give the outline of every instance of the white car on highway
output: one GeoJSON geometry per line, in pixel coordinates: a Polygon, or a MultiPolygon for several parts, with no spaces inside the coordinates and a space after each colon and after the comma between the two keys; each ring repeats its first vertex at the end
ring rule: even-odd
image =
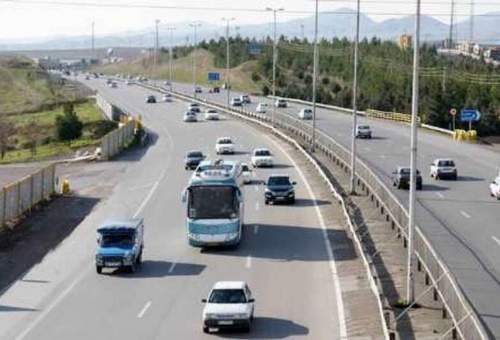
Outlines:
{"type": "Polygon", "coordinates": [[[171,94],[167,93],[162,96],[162,101],[165,102],[170,102],[172,101],[171,96],[171,94]]]}
{"type": "Polygon", "coordinates": [[[185,122],[197,122],[197,116],[195,112],[191,111],[188,111],[184,113],[183,120],[185,122]]]}
{"type": "Polygon", "coordinates": [[[243,180],[243,184],[250,184],[252,181],[252,171],[248,165],[249,164],[243,163],[241,163],[241,172],[243,180]]]}
{"type": "Polygon", "coordinates": [[[229,137],[221,137],[217,139],[215,147],[216,154],[234,154],[235,150],[235,147],[231,138],[229,137]]]}
{"type": "Polygon", "coordinates": [[[218,110],[212,109],[207,109],[205,113],[205,120],[219,120],[219,115],[217,111],[218,110]]]}
{"type": "Polygon", "coordinates": [[[288,104],[286,100],[281,98],[280,98],[276,100],[274,105],[275,105],[276,108],[287,108],[288,104]]]}
{"type": "Polygon", "coordinates": [[[496,199],[500,200],[500,176],[499,174],[490,185],[489,187],[491,196],[496,198],[496,199]]]}
{"type": "Polygon", "coordinates": [[[253,151],[251,159],[251,162],[254,167],[273,167],[273,158],[271,152],[266,148],[258,148],[253,151]]]}
{"type": "Polygon", "coordinates": [[[250,104],[251,102],[251,100],[249,96],[247,95],[241,95],[240,97],[240,101],[244,104],[250,104]]]}
{"type": "Polygon", "coordinates": [[[430,177],[431,177],[437,180],[440,179],[451,178],[449,179],[457,180],[458,175],[456,165],[452,159],[435,159],[430,165],[430,177]]]}
{"type": "Polygon", "coordinates": [[[196,113],[200,113],[201,111],[200,105],[196,103],[190,103],[188,106],[188,110],[196,113]]]}
{"type": "Polygon", "coordinates": [[[372,137],[372,133],[371,129],[369,125],[356,125],[356,127],[355,134],[356,138],[366,138],[371,139],[372,137]]]}
{"type": "Polygon", "coordinates": [[[205,305],[202,315],[202,326],[203,332],[208,333],[211,331],[217,331],[221,329],[238,329],[246,332],[250,331],[251,325],[254,318],[254,305],[255,301],[247,284],[241,281],[222,281],[216,283],[211,290],[207,299],[201,299],[205,305]]]}
{"type": "Polygon", "coordinates": [[[309,120],[313,119],[313,113],[312,109],[306,108],[302,108],[304,109],[301,109],[298,115],[299,119],[305,120],[309,120]]]}
{"type": "Polygon", "coordinates": [[[242,102],[240,98],[238,97],[236,97],[231,99],[230,105],[235,107],[238,106],[242,106],[242,102]]]}
{"type": "Polygon", "coordinates": [[[264,103],[260,103],[257,105],[256,112],[259,113],[266,113],[268,108],[268,104],[264,103]]]}

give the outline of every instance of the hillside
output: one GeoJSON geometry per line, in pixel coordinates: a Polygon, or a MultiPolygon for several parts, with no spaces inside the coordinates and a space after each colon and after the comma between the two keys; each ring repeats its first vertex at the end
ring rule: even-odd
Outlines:
{"type": "MultiPolygon", "coordinates": [[[[153,70],[153,61],[151,57],[144,57],[129,61],[123,61],[119,63],[96,67],[94,71],[110,74],[115,74],[120,73],[134,75],[145,75],[149,78],[154,79],[168,79],[169,75],[169,62],[168,53],[161,53],[156,70],[153,70]]],[[[248,61],[232,68],[230,72],[232,85],[235,89],[252,93],[259,92],[261,87],[258,83],[252,82],[251,78],[252,72],[255,67],[255,61],[248,61]]],[[[209,83],[207,77],[208,72],[219,72],[222,82],[225,78],[226,70],[215,66],[213,54],[205,50],[201,49],[196,51],[196,63],[197,83],[205,85],[209,83]]],[[[173,59],[173,80],[181,82],[192,83],[192,52],[184,56],[173,59]]]]}
{"type": "Polygon", "coordinates": [[[11,114],[25,112],[32,112],[44,109],[50,108],[53,104],[70,99],[77,99],[80,95],[79,90],[71,86],[66,86],[59,81],[52,78],[47,72],[40,68],[31,60],[27,58],[15,56],[9,57],[0,57],[0,114],[11,114]]]}

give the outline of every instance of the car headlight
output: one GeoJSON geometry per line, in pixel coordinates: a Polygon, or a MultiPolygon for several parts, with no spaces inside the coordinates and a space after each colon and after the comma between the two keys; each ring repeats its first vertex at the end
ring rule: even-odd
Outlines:
{"type": "Polygon", "coordinates": [[[203,316],[204,319],[214,319],[216,318],[216,314],[210,313],[205,313],[203,316]]]}
{"type": "Polygon", "coordinates": [[[125,261],[127,262],[131,262],[133,260],[133,256],[134,256],[132,252],[129,252],[129,253],[125,255],[125,261]]]}
{"type": "Polygon", "coordinates": [[[97,255],[96,254],[95,259],[97,263],[102,263],[103,261],[103,257],[101,255],[97,255]]]}

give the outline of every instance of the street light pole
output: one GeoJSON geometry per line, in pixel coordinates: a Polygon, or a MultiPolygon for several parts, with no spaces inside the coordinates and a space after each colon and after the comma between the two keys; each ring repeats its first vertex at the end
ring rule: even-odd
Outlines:
{"type": "Polygon", "coordinates": [[[357,109],[358,76],[359,43],[360,25],[360,0],[357,0],[356,28],[355,40],[354,45],[354,59],[353,82],[353,91],[352,105],[353,113],[351,145],[351,167],[350,188],[351,194],[356,194],[356,150],[356,145],[357,109]]]}
{"type": "Polygon", "coordinates": [[[175,29],[175,27],[171,26],[170,26],[166,29],[169,31],[170,35],[170,39],[169,56],[169,77],[170,91],[172,91],[173,87],[172,83],[173,79],[173,70],[172,66],[173,50],[173,32],[175,29]]]}
{"type": "Polygon", "coordinates": [[[417,121],[419,105],[419,59],[420,29],[421,0],[417,0],[416,7],[415,35],[414,39],[413,72],[412,106],[411,127],[411,153],[410,166],[411,170],[410,179],[409,208],[408,243],[407,268],[407,297],[406,302],[411,304],[414,300],[415,287],[414,284],[414,243],[415,221],[416,186],[417,141],[417,121]]]}
{"type": "Polygon", "coordinates": [[[222,20],[226,22],[226,82],[227,102],[226,104],[229,108],[230,102],[230,54],[229,33],[229,28],[230,22],[235,20],[235,18],[222,18],[222,20]]]}
{"type": "Polygon", "coordinates": [[[193,41],[192,70],[193,75],[192,75],[194,97],[196,100],[197,95],[196,90],[196,58],[197,38],[197,28],[201,26],[201,23],[197,22],[194,22],[190,24],[191,28],[192,26],[194,31],[193,41]]]}
{"type": "Polygon", "coordinates": [[[91,25],[91,59],[94,58],[95,60],[95,22],[93,21],[91,25]]]}
{"type": "MultiPolygon", "coordinates": [[[[157,63],[159,44],[159,32],[158,27],[160,20],[156,19],[155,22],[155,43],[154,62],[152,78],[155,76],[155,73],[157,69],[157,63]]],[[[156,79],[152,80],[155,85],[156,85],[156,79]]]]}
{"type": "MultiPolygon", "coordinates": [[[[276,74],[277,52],[277,12],[281,11],[285,11],[284,10],[283,8],[269,8],[269,7],[265,9],[268,11],[272,11],[273,13],[273,57],[272,86],[272,90],[273,100],[275,100],[276,92],[276,74]]],[[[273,105],[272,118],[272,126],[276,125],[275,124],[275,119],[276,105],[273,105]]]]}
{"type": "Polygon", "coordinates": [[[318,67],[318,58],[319,60],[318,51],[318,30],[319,4],[319,0],[315,0],[315,20],[314,39],[313,62],[313,78],[312,109],[313,113],[312,126],[312,135],[311,148],[311,152],[315,151],[316,127],[316,103],[317,89],[318,67]]]}

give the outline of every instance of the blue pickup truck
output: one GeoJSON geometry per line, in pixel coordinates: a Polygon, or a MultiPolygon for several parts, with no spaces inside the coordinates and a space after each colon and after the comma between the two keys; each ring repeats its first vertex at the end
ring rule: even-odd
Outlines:
{"type": "Polygon", "coordinates": [[[95,257],[96,271],[100,274],[103,268],[123,268],[133,273],[141,262],[144,245],[143,241],[144,235],[144,226],[143,219],[129,219],[125,220],[115,220],[107,222],[100,226],[97,230],[97,247],[95,257]]]}

